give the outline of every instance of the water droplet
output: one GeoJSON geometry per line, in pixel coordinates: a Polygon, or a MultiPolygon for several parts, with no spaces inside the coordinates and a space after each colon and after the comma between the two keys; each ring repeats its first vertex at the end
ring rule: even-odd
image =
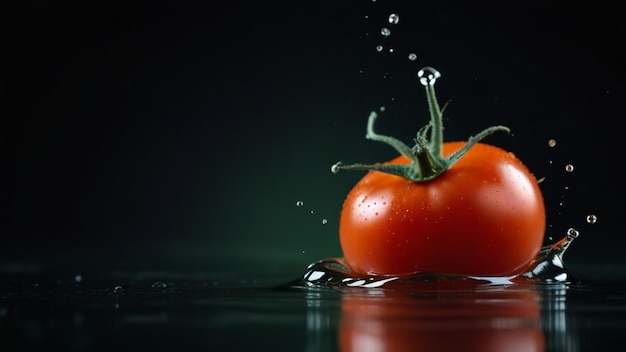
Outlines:
{"type": "Polygon", "coordinates": [[[391,32],[389,28],[383,27],[380,32],[382,36],[386,37],[390,36],[391,32]]]}
{"type": "Polygon", "coordinates": [[[312,210],[311,209],[310,214],[314,214],[315,212],[316,211],[312,210]]]}
{"type": "Polygon", "coordinates": [[[415,61],[417,59],[417,55],[415,53],[411,53],[408,55],[408,59],[412,61],[415,61]]]}
{"type": "Polygon", "coordinates": [[[158,282],[154,282],[151,286],[152,289],[158,290],[162,290],[167,288],[167,284],[163,282],[157,281],[158,282]]]}
{"type": "Polygon", "coordinates": [[[425,86],[432,85],[434,85],[437,79],[441,77],[441,76],[440,72],[435,69],[431,67],[425,67],[418,71],[418,76],[420,79],[420,83],[425,86]]]}
{"type": "Polygon", "coordinates": [[[113,293],[116,294],[120,294],[124,291],[123,290],[122,286],[115,286],[113,290],[113,293]]]}
{"type": "Polygon", "coordinates": [[[378,45],[377,47],[376,45],[376,49],[379,53],[380,52],[383,50],[383,46],[382,45],[378,45]]]}
{"type": "Polygon", "coordinates": [[[591,215],[587,215],[586,219],[587,223],[591,224],[595,224],[597,221],[597,216],[593,214],[589,214],[591,215]]]}
{"type": "Polygon", "coordinates": [[[328,220],[326,219],[322,219],[321,222],[323,225],[324,225],[328,223],[328,220]]]}
{"type": "Polygon", "coordinates": [[[382,106],[378,109],[382,112],[384,112],[386,109],[386,107],[384,106],[382,106]]]}
{"type": "Polygon", "coordinates": [[[77,275],[74,277],[74,281],[77,283],[78,283],[82,282],[82,277],[81,275],[77,275]]]}
{"type": "Polygon", "coordinates": [[[393,47],[392,49],[391,47],[389,50],[390,53],[393,53],[394,51],[393,47]]]}
{"type": "Polygon", "coordinates": [[[389,15],[388,20],[390,24],[397,24],[399,21],[399,15],[393,13],[389,15]]]}
{"type": "Polygon", "coordinates": [[[567,231],[567,237],[571,239],[573,239],[579,237],[579,231],[574,228],[569,228],[567,231]]]}
{"type": "Polygon", "coordinates": [[[573,172],[574,170],[574,166],[571,164],[567,164],[565,167],[565,171],[568,172],[573,172]]]}
{"type": "Polygon", "coordinates": [[[555,147],[556,145],[556,140],[554,139],[550,139],[548,142],[548,146],[551,147],[555,147]]]}
{"type": "Polygon", "coordinates": [[[331,172],[335,174],[339,172],[340,168],[340,166],[343,164],[340,162],[338,162],[334,164],[331,167],[331,172]]]}
{"type": "Polygon", "coordinates": [[[300,200],[296,202],[296,206],[298,207],[302,207],[304,205],[303,201],[300,201],[300,200]]]}

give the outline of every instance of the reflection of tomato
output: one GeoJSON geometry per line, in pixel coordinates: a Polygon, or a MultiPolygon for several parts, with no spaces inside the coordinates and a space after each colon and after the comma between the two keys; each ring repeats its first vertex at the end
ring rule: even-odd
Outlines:
{"type": "Polygon", "coordinates": [[[377,351],[505,351],[543,351],[545,347],[544,337],[539,326],[539,305],[537,292],[514,292],[476,293],[466,297],[461,294],[450,294],[449,298],[433,296],[424,297],[400,296],[381,297],[345,296],[342,302],[342,319],[340,327],[339,344],[342,352],[356,351],[360,352],[377,351]]]}
{"type": "MultiPolygon", "coordinates": [[[[545,211],[542,196],[536,181],[519,159],[499,148],[480,143],[472,148],[450,169],[433,180],[421,183],[380,172],[369,172],[349,193],[344,203],[340,221],[340,239],[344,257],[352,270],[364,274],[403,274],[421,271],[475,275],[501,276],[515,274],[526,267],[541,248],[545,227],[545,211]]],[[[462,147],[464,143],[444,143],[443,152],[446,156],[462,147]]],[[[390,163],[408,163],[408,159],[402,156],[390,163]]]]}

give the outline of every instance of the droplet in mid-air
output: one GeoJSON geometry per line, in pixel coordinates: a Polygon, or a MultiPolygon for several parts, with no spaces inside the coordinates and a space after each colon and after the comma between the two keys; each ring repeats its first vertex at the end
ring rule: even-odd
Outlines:
{"type": "Polygon", "coordinates": [[[379,53],[380,52],[383,50],[383,46],[382,45],[378,45],[377,47],[376,45],[376,49],[379,53]]]}
{"type": "Polygon", "coordinates": [[[567,231],[567,237],[573,239],[573,238],[577,238],[579,235],[579,231],[574,228],[569,228],[567,231]]]}
{"type": "Polygon", "coordinates": [[[389,28],[383,27],[381,30],[381,35],[385,37],[387,37],[391,34],[391,30],[389,28]]]}
{"type": "Polygon", "coordinates": [[[418,71],[418,76],[420,79],[420,83],[425,86],[432,85],[436,82],[437,79],[441,77],[441,76],[440,72],[435,69],[431,67],[425,67],[418,71]]]}
{"type": "Polygon", "coordinates": [[[573,172],[574,170],[574,166],[571,164],[567,164],[565,167],[565,171],[568,172],[573,172]]]}
{"type": "Polygon", "coordinates": [[[338,162],[334,164],[331,167],[331,172],[335,174],[339,172],[340,168],[340,166],[343,164],[340,162],[338,162]]]}
{"type": "Polygon", "coordinates": [[[327,224],[328,223],[327,219],[322,219],[321,222],[323,225],[327,224]]]}
{"type": "Polygon", "coordinates": [[[597,221],[597,216],[593,214],[591,214],[586,217],[586,219],[587,223],[591,224],[595,224],[597,221]]]}
{"type": "Polygon", "coordinates": [[[548,142],[548,146],[551,147],[555,147],[556,145],[556,140],[554,139],[550,139],[548,142]]]}
{"type": "Polygon", "coordinates": [[[399,15],[393,13],[389,15],[388,20],[390,24],[397,24],[399,21],[399,15]]]}
{"type": "Polygon", "coordinates": [[[415,61],[417,59],[417,55],[415,53],[411,53],[408,55],[408,59],[411,61],[415,61]]]}
{"type": "Polygon", "coordinates": [[[296,202],[296,206],[300,207],[304,205],[303,201],[300,201],[300,200],[296,202]]]}

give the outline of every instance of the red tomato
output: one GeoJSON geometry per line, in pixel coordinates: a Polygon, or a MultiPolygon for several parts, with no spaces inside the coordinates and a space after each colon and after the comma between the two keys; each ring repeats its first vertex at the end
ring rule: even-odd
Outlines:
{"type": "Polygon", "coordinates": [[[417,73],[425,88],[431,118],[429,123],[418,131],[413,148],[392,137],[377,134],[373,129],[377,114],[372,111],[368,122],[366,138],[393,146],[402,155],[384,164],[335,164],[330,170],[370,170],[349,193],[344,203],[340,219],[340,240],[346,262],[355,272],[363,274],[392,275],[427,272],[484,276],[514,276],[526,268],[541,248],[545,227],[545,208],[537,180],[520,160],[507,151],[478,142],[496,131],[510,131],[506,126],[491,126],[463,142],[443,143],[442,112],[435,96],[434,83],[442,74],[430,67],[425,67],[417,73]]]}
{"type": "MultiPolygon", "coordinates": [[[[542,195],[536,179],[522,162],[509,152],[487,144],[478,143],[450,168],[435,178],[425,182],[415,182],[396,175],[375,171],[368,172],[349,193],[343,205],[339,225],[340,242],[346,262],[354,272],[364,274],[395,275],[422,272],[452,273],[480,276],[501,276],[514,275],[525,269],[541,248],[545,229],[545,210],[542,195]]],[[[443,143],[443,157],[461,148],[466,142],[443,143]]],[[[387,164],[408,164],[409,160],[404,155],[392,160],[387,164]]]]}

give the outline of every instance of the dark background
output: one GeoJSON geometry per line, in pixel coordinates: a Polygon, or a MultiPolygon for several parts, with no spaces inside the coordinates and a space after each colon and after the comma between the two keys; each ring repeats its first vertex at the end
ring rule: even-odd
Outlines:
{"type": "Polygon", "coordinates": [[[427,119],[426,99],[415,73],[426,65],[443,72],[436,89],[441,103],[452,100],[445,113],[446,140],[463,139],[491,124],[507,124],[514,133],[490,136],[486,141],[513,151],[541,178],[548,214],[547,243],[562,237],[570,226],[582,232],[565,259],[574,269],[611,268],[625,263],[623,224],[623,134],[618,127],[625,115],[625,26],[619,1],[519,1],[514,3],[476,2],[340,1],[322,0],[292,2],[218,1],[164,5],[134,2],[25,2],[2,8],[0,26],[1,151],[0,256],[3,270],[62,270],[79,273],[90,270],[173,270],[211,273],[220,278],[296,277],[311,261],[342,255],[337,240],[337,221],[343,198],[362,173],[330,174],[329,167],[335,162],[376,162],[394,157],[393,149],[363,139],[369,111],[386,106],[376,129],[408,142],[427,119]],[[584,221],[588,214],[596,214],[599,221],[591,226],[584,221]],[[399,24],[386,22],[390,13],[399,14],[399,24]],[[382,26],[392,29],[388,39],[379,35],[382,26]],[[563,171],[569,162],[576,168],[571,174],[563,171]],[[548,147],[548,139],[556,139],[556,147],[548,147]],[[417,54],[417,61],[408,60],[409,53],[417,54]]]}

